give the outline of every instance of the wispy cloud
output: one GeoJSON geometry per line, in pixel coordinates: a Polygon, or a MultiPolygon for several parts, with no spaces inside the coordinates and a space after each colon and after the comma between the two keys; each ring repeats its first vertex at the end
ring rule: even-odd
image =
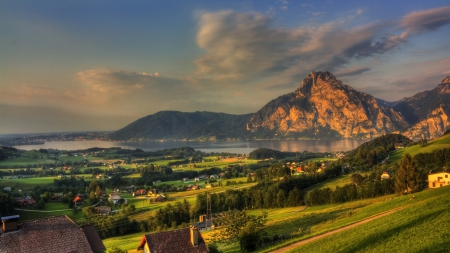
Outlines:
{"type": "Polygon", "coordinates": [[[358,75],[364,72],[369,71],[370,71],[371,68],[367,67],[351,67],[353,68],[342,69],[335,72],[335,75],[340,77],[351,76],[358,75]]]}
{"type": "Polygon", "coordinates": [[[424,33],[429,31],[433,31],[445,25],[450,24],[450,6],[445,7],[441,7],[428,10],[414,12],[405,16],[400,22],[400,28],[405,29],[403,36],[404,37],[411,35],[419,34],[424,33]]]}
{"type": "MultiPolygon", "coordinates": [[[[199,31],[197,35],[197,45],[207,52],[196,61],[198,75],[212,78],[241,81],[255,80],[263,78],[278,78],[283,84],[289,79],[294,80],[312,70],[321,70],[336,71],[340,69],[352,67],[349,63],[368,58],[373,58],[399,48],[408,42],[406,33],[412,35],[434,30],[449,23],[450,6],[426,11],[412,13],[397,21],[378,21],[367,24],[363,24],[349,29],[345,27],[349,20],[342,19],[317,26],[303,26],[296,29],[281,29],[272,27],[272,20],[264,15],[256,13],[242,13],[234,11],[226,11],[203,14],[199,22],[199,31]],[[403,29],[399,34],[398,27],[403,29]]],[[[356,75],[369,71],[369,67],[357,67],[354,71],[342,72],[343,76],[356,75]]],[[[355,13],[360,16],[364,11],[359,9],[355,13]]],[[[280,83],[274,83],[277,87],[280,83]]]]}
{"type": "Polygon", "coordinates": [[[297,30],[275,29],[270,27],[270,19],[262,14],[250,13],[241,13],[233,11],[225,11],[216,13],[207,13],[203,15],[199,23],[200,28],[197,37],[197,43],[200,48],[206,50],[206,54],[196,61],[197,73],[201,75],[213,75],[218,78],[235,79],[241,79],[252,78],[267,74],[272,71],[279,69],[284,69],[292,64],[290,52],[296,45],[306,39],[305,33],[302,29],[297,30]]]}

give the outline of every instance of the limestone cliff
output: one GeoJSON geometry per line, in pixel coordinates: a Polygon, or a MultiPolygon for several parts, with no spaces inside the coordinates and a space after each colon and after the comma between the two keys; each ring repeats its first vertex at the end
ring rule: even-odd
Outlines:
{"type": "Polygon", "coordinates": [[[450,128],[450,77],[446,77],[437,87],[429,91],[421,92],[409,98],[405,99],[394,108],[407,118],[412,126],[402,133],[404,135],[412,139],[419,139],[423,137],[429,139],[433,139],[441,136],[446,130],[450,128]]]}
{"type": "Polygon", "coordinates": [[[293,93],[282,96],[270,102],[259,111],[253,115],[248,125],[248,129],[253,132],[260,132],[265,130],[275,138],[283,136],[314,138],[371,138],[405,129],[408,125],[400,113],[391,108],[382,106],[373,96],[355,90],[349,86],[344,84],[329,72],[313,72],[302,81],[301,86],[293,93]]]}

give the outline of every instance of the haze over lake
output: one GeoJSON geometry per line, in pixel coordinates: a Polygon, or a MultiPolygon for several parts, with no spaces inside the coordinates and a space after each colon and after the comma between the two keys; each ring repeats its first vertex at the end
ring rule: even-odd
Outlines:
{"type": "Polygon", "coordinates": [[[38,145],[25,145],[15,146],[16,148],[26,150],[41,149],[79,150],[91,148],[95,147],[104,148],[118,147],[130,149],[134,149],[138,148],[147,151],[153,151],[171,148],[182,147],[190,147],[205,152],[225,152],[232,153],[247,154],[258,148],[267,148],[282,151],[289,151],[293,152],[302,151],[319,152],[342,151],[348,151],[356,148],[366,141],[345,139],[346,140],[272,140],[250,141],[228,141],[206,142],[144,142],[122,142],[100,141],[56,141],[38,145]]]}

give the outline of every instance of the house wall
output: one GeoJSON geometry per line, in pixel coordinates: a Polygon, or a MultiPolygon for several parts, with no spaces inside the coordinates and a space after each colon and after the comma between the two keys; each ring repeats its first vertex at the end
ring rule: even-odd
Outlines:
{"type": "Polygon", "coordinates": [[[148,245],[148,243],[145,243],[144,249],[144,253],[151,253],[150,249],[148,245]]]}
{"type": "Polygon", "coordinates": [[[450,173],[446,172],[441,172],[443,173],[439,173],[429,174],[428,176],[428,180],[429,188],[436,188],[450,185],[450,173]]]}

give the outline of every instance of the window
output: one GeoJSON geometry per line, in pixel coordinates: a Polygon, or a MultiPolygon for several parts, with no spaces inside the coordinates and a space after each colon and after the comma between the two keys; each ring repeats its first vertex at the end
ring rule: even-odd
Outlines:
{"type": "Polygon", "coordinates": [[[445,175],[445,178],[448,178],[448,175],[445,175]]]}

